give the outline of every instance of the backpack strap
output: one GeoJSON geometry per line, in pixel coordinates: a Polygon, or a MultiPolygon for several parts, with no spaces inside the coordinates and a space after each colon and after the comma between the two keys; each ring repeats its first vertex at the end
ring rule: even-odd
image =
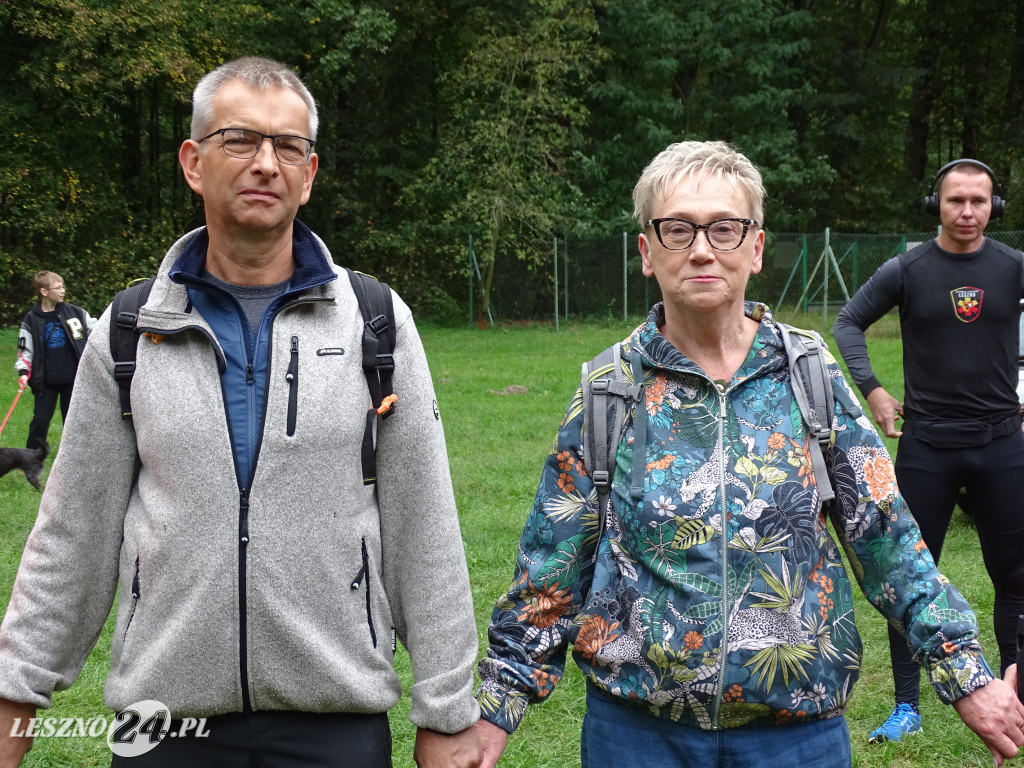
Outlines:
{"type": "Polygon", "coordinates": [[[131,382],[135,372],[138,336],[136,325],[140,308],[146,303],[156,276],[145,280],[137,281],[115,295],[111,303],[110,318],[110,349],[114,364],[114,376],[119,388],[121,414],[122,420],[132,420],[132,411],[130,397],[131,382]]]}
{"type": "MultiPolygon", "coordinates": [[[[627,411],[625,400],[640,402],[643,396],[643,380],[641,375],[639,384],[628,384],[622,365],[622,344],[616,343],[582,365],[581,376],[584,417],[584,463],[598,496],[598,543],[605,527],[618,442],[627,411]]],[[[642,493],[642,473],[639,480],[642,493]]],[[[635,477],[631,482],[631,491],[635,481],[635,477]]]]}
{"type": "Polygon", "coordinates": [[[834,415],[834,396],[828,369],[823,352],[824,342],[819,334],[779,323],[783,341],[787,353],[794,395],[810,438],[809,445],[817,489],[822,502],[829,502],[835,498],[834,490],[825,464],[824,453],[830,445],[832,434],[831,426],[834,415]]]}
{"type": "Polygon", "coordinates": [[[392,379],[394,368],[393,352],[395,347],[397,334],[391,290],[387,284],[365,274],[346,268],[351,283],[364,321],[362,340],[362,363],[371,399],[371,407],[367,412],[361,455],[364,486],[376,483],[376,461],[373,430],[377,415],[386,420],[394,411],[397,398],[393,390],[392,379]]]}

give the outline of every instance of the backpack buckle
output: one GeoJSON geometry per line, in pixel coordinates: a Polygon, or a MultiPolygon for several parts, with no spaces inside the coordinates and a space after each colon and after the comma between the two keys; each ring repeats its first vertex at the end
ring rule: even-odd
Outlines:
{"type": "Polygon", "coordinates": [[[388,318],[384,315],[379,315],[366,322],[366,324],[375,335],[378,336],[386,330],[388,326],[388,318]]]}
{"type": "Polygon", "coordinates": [[[389,373],[394,371],[395,367],[393,355],[389,354],[378,354],[376,357],[376,370],[389,373]]]}
{"type": "Polygon", "coordinates": [[[122,362],[116,362],[114,366],[114,379],[119,382],[127,380],[130,381],[134,374],[136,366],[135,361],[122,362]]]}
{"type": "Polygon", "coordinates": [[[134,330],[137,322],[138,316],[136,313],[128,312],[120,312],[116,319],[116,323],[119,328],[130,330],[134,330]]]}

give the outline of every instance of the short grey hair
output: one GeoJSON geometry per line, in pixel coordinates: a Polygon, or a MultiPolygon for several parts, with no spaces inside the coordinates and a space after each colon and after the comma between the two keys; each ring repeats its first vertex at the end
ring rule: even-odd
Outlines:
{"type": "Polygon", "coordinates": [[[204,76],[195,87],[192,100],[193,109],[190,136],[191,140],[198,141],[213,130],[213,101],[216,94],[227,83],[236,80],[253,89],[263,91],[273,88],[287,88],[297,93],[306,105],[309,113],[309,138],[316,140],[318,125],[318,116],[315,101],[299,77],[287,66],[278,62],[258,57],[246,57],[225,63],[204,76]]]}
{"type": "Polygon", "coordinates": [[[643,171],[633,191],[634,216],[642,228],[651,217],[651,210],[656,199],[684,178],[693,175],[712,175],[732,181],[744,192],[751,205],[753,219],[763,226],[765,190],[760,172],[748,158],[723,141],[685,141],[670,145],[653,159],[643,171]]]}

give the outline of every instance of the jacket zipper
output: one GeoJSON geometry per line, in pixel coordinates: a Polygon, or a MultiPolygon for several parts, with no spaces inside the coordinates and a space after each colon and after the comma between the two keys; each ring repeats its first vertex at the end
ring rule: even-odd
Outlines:
{"type": "Polygon", "coordinates": [[[289,387],[286,434],[290,437],[294,435],[296,426],[297,406],[298,366],[298,336],[292,336],[291,341],[290,362],[286,377],[289,387]]]}
{"type": "MultiPolygon", "coordinates": [[[[239,530],[239,634],[240,651],[239,660],[243,712],[251,712],[252,708],[249,687],[247,644],[246,556],[249,539],[249,487],[244,487],[240,493],[239,530]]],[[[284,310],[303,303],[321,301],[325,299],[303,299],[299,298],[278,306],[271,317],[267,327],[269,338],[266,352],[269,362],[273,354],[273,324],[277,317],[284,310]]],[[[266,421],[267,408],[269,397],[265,396],[259,434],[256,439],[250,464],[250,474],[246,481],[250,487],[257,467],[266,421]]],[[[254,366],[250,359],[246,367],[246,382],[249,386],[255,383],[254,366]]],[[[272,367],[268,361],[267,370],[268,386],[272,367]]],[[[220,350],[219,343],[214,340],[214,349],[220,350]]]]}
{"type": "Polygon", "coordinates": [[[354,591],[359,589],[364,578],[366,582],[365,599],[367,621],[373,646],[375,649],[377,646],[377,640],[372,618],[370,587],[370,574],[367,549],[365,537],[361,539],[362,555],[362,566],[351,584],[351,589],[354,591]]]}
{"type": "Polygon", "coordinates": [[[239,631],[240,653],[240,680],[244,713],[252,711],[249,689],[247,649],[247,608],[246,585],[246,570],[247,548],[249,541],[249,489],[242,489],[240,497],[239,520],[239,578],[238,582],[239,596],[239,631]]]}
{"type": "Polygon", "coordinates": [[[719,454],[720,506],[722,533],[720,537],[721,544],[722,610],[722,644],[719,661],[719,673],[716,679],[714,702],[713,725],[717,730],[720,726],[720,712],[723,699],[725,669],[728,652],[729,618],[728,563],[728,545],[726,532],[728,507],[726,493],[726,466],[724,429],[726,417],[727,395],[726,388],[717,383],[712,383],[718,392],[720,408],[717,442],[717,449],[719,454]]]}
{"type": "Polygon", "coordinates": [[[131,592],[133,601],[131,611],[127,620],[122,638],[122,642],[126,639],[130,625],[132,622],[140,596],[140,585],[139,578],[140,560],[137,555],[135,562],[135,571],[132,583],[131,592]]]}

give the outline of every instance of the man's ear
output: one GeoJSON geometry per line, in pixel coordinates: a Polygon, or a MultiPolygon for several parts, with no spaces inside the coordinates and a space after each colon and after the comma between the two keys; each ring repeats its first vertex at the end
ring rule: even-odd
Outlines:
{"type": "Polygon", "coordinates": [[[183,142],[179,150],[179,163],[186,181],[196,194],[202,196],[202,173],[201,162],[202,154],[200,144],[190,139],[183,142]]]}

